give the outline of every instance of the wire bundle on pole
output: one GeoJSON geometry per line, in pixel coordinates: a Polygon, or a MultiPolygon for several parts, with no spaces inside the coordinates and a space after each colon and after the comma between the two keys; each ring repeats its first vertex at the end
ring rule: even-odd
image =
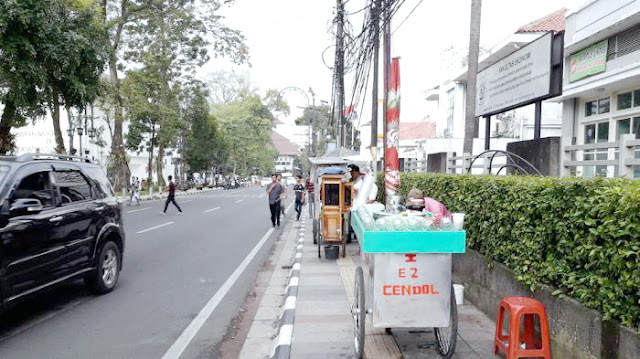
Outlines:
{"type": "MultiPolygon", "coordinates": [[[[345,107],[349,109],[359,109],[361,114],[365,104],[365,98],[370,76],[375,43],[374,39],[376,35],[374,21],[388,22],[399,10],[406,0],[384,0],[380,9],[375,9],[376,0],[369,0],[365,7],[349,13],[345,11],[342,17],[344,63],[342,67],[344,74],[352,74],[350,100],[346,102],[345,107]],[[363,24],[359,33],[354,34],[352,24],[349,20],[349,16],[364,14],[363,24]],[[377,11],[378,15],[386,13],[388,17],[374,16],[373,11],[377,11]]],[[[335,122],[335,119],[340,117],[345,108],[339,108],[338,74],[336,70],[337,64],[334,68],[332,104],[332,126],[341,124],[335,122]]],[[[337,8],[334,24],[339,21],[340,15],[337,8]]],[[[352,147],[354,142],[353,138],[347,146],[352,147]]],[[[339,36],[336,31],[332,33],[335,37],[339,36]]],[[[346,5],[350,0],[346,0],[342,5],[346,5]]],[[[356,128],[360,126],[360,116],[356,128]]],[[[348,122],[345,127],[349,128],[348,122]]]]}

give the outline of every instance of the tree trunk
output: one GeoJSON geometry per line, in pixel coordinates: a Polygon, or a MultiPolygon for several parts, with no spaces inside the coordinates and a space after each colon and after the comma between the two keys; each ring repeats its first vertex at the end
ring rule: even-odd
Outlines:
{"type": "Polygon", "coordinates": [[[152,123],[152,132],[151,137],[149,141],[148,148],[149,152],[148,165],[148,181],[150,187],[153,183],[152,179],[153,165],[153,153],[155,137],[155,123],[152,123]]]}
{"type": "Polygon", "coordinates": [[[61,154],[66,154],[66,151],[63,138],[60,127],[60,105],[58,97],[57,91],[54,90],[52,107],[51,105],[50,109],[52,114],[53,125],[54,129],[54,134],[56,143],[56,147],[55,152],[61,154]]]}
{"type": "Polygon", "coordinates": [[[156,167],[158,179],[158,183],[159,185],[164,187],[165,183],[163,173],[163,165],[165,146],[159,143],[158,148],[158,155],[156,158],[156,167]]]}
{"type": "Polygon", "coordinates": [[[479,45],[480,34],[481,12],[482,0],[471,0],[470,34],[469,51],[466,91],[465,122],[465,135],[464,139],[463,152],[472,154],[473,150],[473,139],[478,137],[478,122],[475,116],[476,98],[476,81],[478,69],[479,45]]]}
{"type": "Polygon", "coordinates": [[[115,115],[112,142],[112,153],[116,174],[115,185],[116,191],[118,191],[122,188],[126,188],[128,183],[127,176],[127,159],[123,141],[123,123],[124,119],[123,106],[123,102],[121,94],[121,89],[117,71],[117,59],[115,53],[110,53],[109,60],[110,80],[113,87],[113,101],[115,105],[115,115]]]}
{"type": "Polygon", "coordinates": [[[12,101],[8,101],[3,105],[5,105],[0,122],[0,153],[5,154],[10,154],[14,149],[13,135],[10,132],[11,129],[14,122],[14,118],[16,113],[16,107],[12,101]]]}

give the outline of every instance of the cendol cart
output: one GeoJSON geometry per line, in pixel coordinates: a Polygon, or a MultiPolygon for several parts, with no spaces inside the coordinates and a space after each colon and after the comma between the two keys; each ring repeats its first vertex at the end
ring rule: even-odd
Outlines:
{"type": "Polygon", "coordinates": [[[355,278],[355,298],[351,310],[354,321],[354,333],[356,356],[361,359],[364,353],[365,321],[369,313],[374,328],[384,328],[388,331],[392,328],[422,328],[433,327],[438,351],[443,358],[451,358],[455,350],[458,324],[457,309],[451,280],[452,272],[452,253],[465,253],[466,232],[462,230],[404,231],[367,231],[356,210],[351,215],[351,224],[358,239],[364,266],[357,268],[355,278]]]}

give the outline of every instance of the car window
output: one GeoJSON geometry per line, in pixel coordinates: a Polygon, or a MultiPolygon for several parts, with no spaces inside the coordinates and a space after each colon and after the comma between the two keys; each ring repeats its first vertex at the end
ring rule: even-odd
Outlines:
{"type": "Polygon", "coordinates": [[[23,199],[27,198],[32,199],[38,199],[44,207],[53,207],[53,201],[52,188],[48,171],[41,172],[38,172],[25,177],[21,180],[18,186],[12,196],[11,203],[12,203],[18,199],[23,199]]]}
{"type": "Polygon", "coordinates": [[[101,168],[97,167],[88,167],[83,169],[91,178],[95,184],[94,189],[96,190],[95,195],[97,199],[100,199],[112,196],[114,196],[113,188],[109,180],[101,168]]]}
{"type": "Polygon", "coordinates": [[[54,174],[55,184],[59,189],[60,191],[62,206],[70,203],[88,200],[92,199],[90,185],[82,174],[78,171],[74,170],[68,171],[55,171],[54,174]]]}

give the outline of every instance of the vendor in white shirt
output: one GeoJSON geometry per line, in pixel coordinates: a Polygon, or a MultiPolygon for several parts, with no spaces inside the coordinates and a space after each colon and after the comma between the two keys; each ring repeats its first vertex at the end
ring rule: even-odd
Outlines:
{"type": "MultiPolygon", "coordinates": [[[[357,197],[359,192],[363,189],[364,179],[365,174],[361,173],[359,167],[353,163],[348,166],[353,184],[354,193],[354,197],[357,197]]],[[[377,197],[378,189],[374,181],[372,185],[368,194],[368,198],[367,203],[374,203],[377,197]]]]}

